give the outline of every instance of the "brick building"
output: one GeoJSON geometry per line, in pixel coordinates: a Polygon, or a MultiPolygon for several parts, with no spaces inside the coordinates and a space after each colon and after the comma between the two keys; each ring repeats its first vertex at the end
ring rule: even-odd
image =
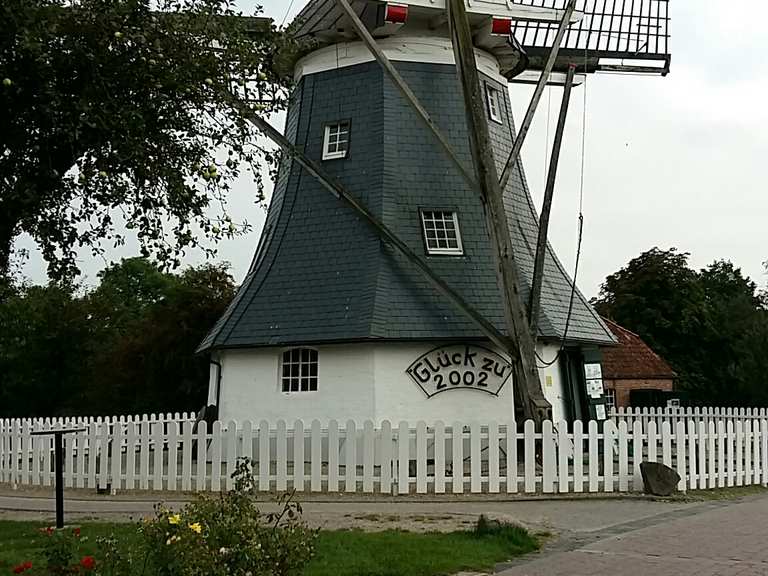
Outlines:
{"type": "Polygon", "coordinates": [[[602,319],[619,341],[617,346],[603,348],[602,367],[607,406],[614,405],[618,407],[630,407],[630,395],[633,390],[655,390],[663,392],[673,392],[676,374],[666,361],[657,354],[636,334],[607,319],[602,319]]]}

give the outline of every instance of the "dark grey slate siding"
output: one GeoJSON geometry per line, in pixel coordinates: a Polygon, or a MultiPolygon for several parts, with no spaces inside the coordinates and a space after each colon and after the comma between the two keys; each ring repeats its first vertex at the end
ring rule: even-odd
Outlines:
{"type": "MultiPolygon", "coordinates": [[[[438,294],[404,259],[385,245],[349,210],[291,161],[283,163],[262,238],[253,265],[234,302],[203,343],[201,349],[370,340],[449,339],[482,339],[481,333],[438,294]]],[[[324,162],[324,168],[346,186],[418,253],[425,254],[418,208],[458,209],[465,257],[427,257],[433,267],[472,304],[503,329],[503,316],[481,200],[465,187],[459,175],[376,64],[368,63],[304,77],[293,94],[285,133],[311,157],[320,160],[325,123],[345,119],[352,120],[351,152],[347,159],[324,162]]],[[[416,63],[397,63],[398,68],[468,166],[471,160],[461,92],[452,66],[416,63]]],[[[504,194],[525,294],[529,291],[537,232],[537,220],[522,170],[518,166],[504,194]]],[[[542,298],[541,337],[562,339],[571,291],[568,275],[550,249],[542,298]]],[[[581,295],[577,293],[567,339],[574,341],[610,343],[614,338],[581,295]]],[[[515,136],[507,98],[504,125],[490,123],[500,171],[515,136]]]]}

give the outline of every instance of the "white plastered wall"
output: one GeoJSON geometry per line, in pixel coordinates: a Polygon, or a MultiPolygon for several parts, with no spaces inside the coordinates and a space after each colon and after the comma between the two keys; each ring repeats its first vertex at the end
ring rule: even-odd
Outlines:
{"type": "Polygon", "coordinates": [[[282,348],[267,348],[226,351],[221,353],[222,373],[219,418],[224,421],[234,420],[238,421],[249,420],[257,422],[263,419],[272,422],[283,419],[289,422],[300,419],[307,423],[317,419],[324,423],[333,418],[344,423],[348,418],[360,422],[374,418],[373,367],[373,356],[370,345],[365,344],[356,345],[318,346],[318,365],[319,383],[317,392],[284,393],[281,389],[278,374],[282,348]]]}
{"type": "MultiPolygon", "coordinates": [[[[567,406],[568,401],[559,360],[550,366],[546,366],[539,361],[539,374],[545,398],[552,404],[553,422],[557,423],[565,420],[568,413],[567,406]]],[[[537,345],[537,351],[540,358],[547,364],[557,357],[559,350],[559,344],[548,344],[540,342],[537,345]]]]}
{"type": "MultiPolygon", "coordinates": [[[[351,418],[360,424],[369,418],[379,424],[385,418],[394,424],[402,420],[414,423],[420,420],[431,423],[441,420],[448,425],[454,421],[508,421],[514,413],[514,401],[511,377],[497,396],[474,390],[456,389],[428,398],[406,373],[406,369],[420,356],[436,346],[429,343],[387,343],[373,344],[355,344],[318,346],[319,383],[317,392],[284,393],[280,390],[279,371],[281,348],[270,348],[222,351],[218,357],[222,365],[220,403],[220,420],[267,420],[271,422],[281,419],[288,421],[300,419],[307,423],[315,419],[325,422],[333,418],[342,423],[351,418]]],[[[553,406],[553,417],[556,422],[565,418],[567,400],[559,367],[557,363],[550,367],[540,369],[544,393],[553,406]]],[[[557,354],[557,346],[539,344],[539,355],[547,361],[557,354]]]]}

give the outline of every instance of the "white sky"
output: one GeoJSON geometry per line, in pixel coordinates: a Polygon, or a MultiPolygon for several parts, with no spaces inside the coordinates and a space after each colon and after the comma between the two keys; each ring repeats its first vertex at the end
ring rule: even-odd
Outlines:
{"type": "MultiPolygon", "coordinates": [[[[762,264],[768,257],[765,220],[768,214],[765,165],[768,160],[768,64],[761,49],[768,37],[764,23],[768,17],[768,3],[756,0],[671,0],[673,70],[667,78],[600,76],[590,78],[587,88],[587,112],[585,190],[585,229],[579,285],[588,297],[595,296],[603,279],[646,249],[675,247],[691,253],[691,263],[698,268],[716,259],[730,259],[762,286],[766,279],[762,264]]],[[[575,259],[584,87],[575,88],[562,153],[550,230],[550,240],[569,271],[575,259]]],[[[231,211],[248,219],[255,228],[249,236],[220,244],[218,259],[231,262],[237,282],[246,274],[266,213],[254,205],[252,188],[246,179],[231,196],[231,211]]],[[[527,176],[536,201],[540,205],[549,151],[546,146],[548,97],[546,93],[523,151],[527,176]]],[[[511,93],[518,123],[523,115],[533,88],[512,86],[511,93]]],[[[287,0],[262,0],[266,15],[281,23],[291,2],[287,0]]],[[[83,254],[80,263],[85,282],[91,285],[104,262],[83,254]]],[[[35,253],[24,270],[32,281],[45,281],[44,265],[35,253]]],[[[562,89],[552,88],[549,133],[554,131],[562,89]]],[[[107,254],[110,259],[135,255],[135,243],[107,254]]],[[[297,13],[307,0],[295,0],[287,18],[297,13]]],[[[254,0],[239,0],[241,9],[251,10],[254,0]]],[[[204,256],[192,253],[187,262],[199,263],[204,256]]],[[[27,238],[18,244],[32,247],[27,238]]]]}

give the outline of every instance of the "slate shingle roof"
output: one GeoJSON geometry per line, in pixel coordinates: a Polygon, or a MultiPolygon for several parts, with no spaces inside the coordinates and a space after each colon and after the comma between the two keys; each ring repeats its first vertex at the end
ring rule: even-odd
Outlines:
{"type": "MultiPolygon", "coordinates": [[[[441,296],[402,257],[385,244],[353,212],[328,193],[295,163],[287,159],[281,167],[263,234],[251,269],[231,306],[204,341],[199,349],[381,340],[483,340],[479,330],[441,296]]],[[[352,121],[351,150],[348,159],[324,162],[324,168],[356,195],[413,249],[424,254],[419,208],[457,209],[465,253],[463,257],[427,257],[436,272],[503,331],[504,321],[481,200],[467,189],[459,175],[375,62],[304,76],[292,95],[285,135],[314,159],[320,160],[325,123],[346,119],[352,121]]],[[[467,165],[471,163],[463,101],[453,65],[396,62],[396,66],[467,165]]],[[[536,215],[521,166],[517,167],[504,193],[525,298],[530,288],[538,226],[536,215]]],[[[546,259],[539,336],[556,341],[563,338],[572,282],[550,248],[546,259]]],[[[567,340],[611,345],[615,338],[577,290],[567,340]]],[[[504,104],[504,125],[490,123],[499,173],[515,138],[508,96],[504,104]]],[[[506,88],[485,77],[505,94],[506,88]]]]}
{"type": "Polygon", "coordinates": [[[604,379],[639,379],[643,380],[662,379],[676,379],[676,374],[666,361],[658,355],[636,334],[605,318],[605,322],[618,339],[618,345],[603,350],[602,369],[604,379]]]}

